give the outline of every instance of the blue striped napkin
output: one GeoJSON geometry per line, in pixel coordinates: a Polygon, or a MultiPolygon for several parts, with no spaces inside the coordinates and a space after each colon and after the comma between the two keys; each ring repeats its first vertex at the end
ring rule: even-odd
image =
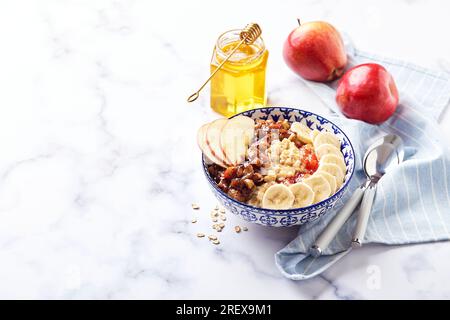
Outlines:
{"type": "Polygon", "coordinates": [[[450,239],[450,151],[441,139],[443,135],[436,123],[450,100],[450,78],[448,74],[431,71],[406,62],[371,54],[354,49],[351,44],[346,44],[350,66],[368,62],[375,62],[381,64],[392,74],[399,90],[400,102],[396,113],[387,121],[380,126],[370,125],[360,121],[348,119],[341,115],[334,100],[337,81],[330,84],[324,84],[305,81],[308,85],[334,113],[330,119],[343,129],[353,143],[356,155],[356,170],[348,191],[331,211],[318,220],[301,226],[297,238],[275,255],[276,264],[285,276],[294,280],[308,279],[322,272],[351,251],[350,243],[355,224],[356,213],[349,219],[321,257],[313,258],[307,254],[309,248],[324,228],[350,197],[353,191],[366,180],[362,168],[362,158],[369,145],[382,135],[393,133],[401,136],[407,148],[405,161],[397,168],[386,174],[379,182],[364,242],[392,245],[409,244],[450,239]]]}

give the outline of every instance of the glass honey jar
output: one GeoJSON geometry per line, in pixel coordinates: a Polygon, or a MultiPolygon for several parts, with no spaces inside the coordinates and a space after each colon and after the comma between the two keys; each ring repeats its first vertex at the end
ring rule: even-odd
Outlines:
{"type": "MultiPolygon", "coordinates": [[[[228,117],[240,112],[259,107],[265,106],[267,98],[265,87],[266,70],[268,57],[268,53],[262,38],[258,37],[252,44],[242,44],[232,56],[224,64],[211,80],[211,108],[221,114],[228,117]]],[[[214,49],[210,65],[211,73],[213,73],[239,43],[241,30],[237,29],[228,31],[219,36],[214,49]]]]}

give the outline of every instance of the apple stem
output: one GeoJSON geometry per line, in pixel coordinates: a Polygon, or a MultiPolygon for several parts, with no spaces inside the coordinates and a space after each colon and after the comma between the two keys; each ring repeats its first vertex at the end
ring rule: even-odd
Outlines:
{"type": "Polygon", "coordinates": [[[297,18],[297,23],[298,21],[299,26],[301,26],[301,22],[299,18],[297,18]]]}

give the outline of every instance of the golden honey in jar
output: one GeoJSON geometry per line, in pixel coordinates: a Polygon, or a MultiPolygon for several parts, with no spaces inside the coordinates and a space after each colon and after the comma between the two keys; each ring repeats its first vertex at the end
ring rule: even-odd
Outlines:
{"type": "MultiPolygon", "coordinates": [[[[249,45],[243,43],[211,80],[211,105],[212,109],[221,114],[228,117],[240,112],[259,107],[265,106],[267,97],[265,87],[266,69],[268,56],[268,52],[261,37],[259,37],[255,42],[249,45]]],[[[219,37],[216,44],[211,61],[211,73],[215,71],[218,66],[231,52],[240,42],[240,34],[241,30],[230,30],[219,37]]]]}

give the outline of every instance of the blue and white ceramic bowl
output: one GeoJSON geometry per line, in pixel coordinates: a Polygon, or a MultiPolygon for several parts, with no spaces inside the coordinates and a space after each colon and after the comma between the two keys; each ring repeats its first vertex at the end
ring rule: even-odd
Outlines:
{"type": "Polygon", "coordinates": [[[300,122],[312,129],[316,129],[320,131],[326,130],[335,134],[341,140],[341,150],[343,154],[347,168],[344,184],[341,187],[334,195],[320,202],[310,206],[302,208],[283,210],[274,210],[255,207],[238,201],[230,197],[220,189],[211,177],[208,172],[204,156],[202,160],[204,172],[211,188],[214,194],[219,201],[227,210],[249,222],[255,223],[266,226],[279,227],[284,227],[303,224],[307,222],[316,220],[330,210],[346,191],[354,170],[354,151],[350,141],[343,131],[337,126],[328,120],[314,113],[297,109],[284,107],[268,107],[246,111],[240,114],[256,119],[260,119],[264,120],[271,119],[275,121],[286,119],[290,122],[300,122]]]}

